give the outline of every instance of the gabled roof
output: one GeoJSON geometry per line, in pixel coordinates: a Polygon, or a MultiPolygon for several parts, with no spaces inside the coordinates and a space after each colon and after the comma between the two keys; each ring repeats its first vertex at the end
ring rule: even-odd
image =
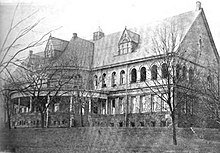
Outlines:
{"type": "Polygon", "coordinates": [[[93,46],[94,46],[93,42],[77,37],[73,37],[69,42],[65,50],[61,55],[58,60],[60,62],[66,61],[70,62],[65,65],[74,66],[75,66],[78,68],[83,68],[90,69],[92,65],[93,51],[93,46]]]}
{"type": "Polygon", "coordinates": [[[131,39],[131,41],[136,42],[134,43],[139,43],[140,35],[136,33],[129,30],[127,30],[127,32],[128,34],[131,39]]]}
{"type": "Polygon", "coordinates": [[[123,43],[123,40],[125,37],[129,39],[129,41],[136,42],[134,43],[139,43],[140,35],[137,34],[129,30],[128,31],[126,27],[125,30],[123,32],[119,41],[119,43],[123,43]]]}
{"type": "Polygon", "coordinates": [[[136,40],[137,35],[134,34],[136,34],[140,35],[140,41],[137,48],[135,52],[122,55],[118,55],[118,44],[122,35],[123,31],[122,31],[107,35],[99,40],[95,41],[94,42],[94,50],[93,67],[95,68],[112,65],[125,62],[148,57],[153,56],[156,54],[150,49],[152,49],[152,45],[151,40],[153,36],[153,31],[155,31],[158,27],[168,23],[171,22],[175,22],[182,30],[183,35],[185,35],[197,17],[201,12],[201,10],[198,11],[192,11],[177,15],[166,19],[142,26],[134,28],[129,29],[129,34],[132,39],[136,40]]]}
{"type": "Polygon", "coordinates": [[[69,41],[68,41],[54,37],[50,36],[47,43],[45,50],[47,50],[47,49],[50,44],[53,48],[53,50],[62,51],[64,51],[66,47],[67,46],[69,41]]]}

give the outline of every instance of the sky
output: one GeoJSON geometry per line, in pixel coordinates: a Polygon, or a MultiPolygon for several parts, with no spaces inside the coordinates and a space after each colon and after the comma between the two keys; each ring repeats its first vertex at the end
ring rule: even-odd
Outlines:
{"type": "MultiPolygon", "coordinates": [[[[49,0],[24,0],[26,1],[18,0],[0,0],[0,24],[1,28],[0,31],[1,37],[0,45],[5,35],[11,19],[15,6],[19,1],[21,4],[16,14],[16,20],[18,21],[23,17],[28,15],[37,10],[38,12],[31,19],[32,21],[40,19],[43,19],[38,26],[33,32],[33,34],[27,38],[31,40],[44,33],[53,29],[60,28],[57,30],[52,32],[52,36],[54,36],[66,40],[70,40],[73,33],[77,33],[78,36],[89,40],[92,39],[92,35],[100,26],[105,35],[119,31],[123,31],[125,27],[131,28],[137,26],[157,20],[158,20],[196,9],[196,0],[49,0]]],[[[207,20],[218,51],[220,52],[220,20],[219,16],[220,12],[219,6],[220,2],[219,0],[200,0],[203,9],[204,9],[207,20]]],[[[33,49],[35,52],[43,51],[44,47],[33,49]]]]}

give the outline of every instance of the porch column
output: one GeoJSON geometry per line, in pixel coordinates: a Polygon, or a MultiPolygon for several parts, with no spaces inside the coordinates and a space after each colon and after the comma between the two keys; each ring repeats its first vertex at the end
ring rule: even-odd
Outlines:
{"type": "Polygon", "coordinates": [[[46,108],[47,106],[46,111],[46,127],[50,126],[49,125],[49,110],[48,106],[50,102],[50,96],[48,94],[47,98],[47,101],[46,108]]]}
{"type": "Polygon", "coordinates": [[[141,107],[140,102],[140,95],[137,95],[136,98],[136,106],[139,108],[135,108],[135,113],[140,113],[141,112],[140,109],[140,105],[141,107]]]}
{"type": "Polygon", "coordinates": [[[106,99],[105,103],[106,101],[106,116],[108,113],[108,99],[106,99]]]}
{"type": "Polygon", "coordinates": [[[29,105],[30,103],[29,108],[29,112],[33,111],[32,110],[32,96],[30,96],[30,100],[29,105]]]}
{"type": "Polygon", "coordinates": [[[89,113],[91,113],[91,96],[89,99],[89,113]]]}
{"type": "Polygon", "coordinates": [[[115,114],[119,114],[119,97],[118,97],[116,98],[115,99],[115,114]]]}
{"type": "Polygon", "coordinates": [[[100,102],[100,111],[101,113],[99,114],[103,114],[102,105],[102,99],[100,102]]]}
{"type": "Polygon", "coordinates": [[[70,99],[70,122],[69,120],[70,124],[69,126],[72,127],[73,123],[72,121],[73,119],[73,113],[72,115],[73,111],[73,96],[71,94],[70,99]]]}
{"type": "Polygon", "coordinates": [[[113,104],[113,99],[111,99],[110,104],[110,112],[111,116],[113,113],[112,102],[113,104]]]}
{"type": "Polygon", "coordinates": [[[73,110],[73,98],[74,97],[70,96],[70,112],[74,111],[73,110]]]}
{"type": "Polygon", "coordinates": [[[20,96],[18,99],[18,113],[20,113],[20,96]]]}

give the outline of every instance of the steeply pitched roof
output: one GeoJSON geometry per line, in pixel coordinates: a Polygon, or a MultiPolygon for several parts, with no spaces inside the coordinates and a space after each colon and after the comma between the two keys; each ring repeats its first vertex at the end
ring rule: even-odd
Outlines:
{"type": "Polygon", "coordinates": [[[58,62],[68,61],[67,65],[75,66],[79,68],[80,67],[90,69],[92,65],[93,52],[93,48],[94,44],[91,42],[87,40],[77,37],[75,37],[70,40],[65,50],[61,55],[58,60],[60,61],[58,62]]]}
{"type": "Polygon", "coordinates": [[[53,47],[53,50],[62,51],[64,51],[67,45],[68,45],[68,41],[57,38],[51,36],[50,35],[49,40],[46,46],[45,50],[47,50],[49,44],[50,45],[53,47]]]}
{"type": "Polygon", "coordinates": [[[118,43],[120,39],[123,32],[122,31],[107,35],[99,40],[95,41],[94,42],[94,50],[93,67],[96,68],[109,65],[126,62],[132,60],[134,60],[149,57],[155,55],[155,53],[150,49],[152,49],[152,45],[151,41],[153,36],[153,31],[155,31],[158,27],[168,23],[173,22],[180,28],[181,28],[183,35],[185,35],[193,23],[196,18],[201,12],[201,10],[197,11],[192,11],[188,12],[159,21],[149,24],[135,28],[129,29],[130,33],[135,33],[140,35],[140,41],[138,47],[135,52],[122,55],[118,55],[118,43]]]}

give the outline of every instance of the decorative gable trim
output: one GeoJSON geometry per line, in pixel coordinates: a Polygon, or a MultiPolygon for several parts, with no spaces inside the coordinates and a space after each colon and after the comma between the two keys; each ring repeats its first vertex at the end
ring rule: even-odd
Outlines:
{"type": "Polygon", "coordinates": [[[136,33],[129,30],[125,27],[125,28],[120,39],[119,40],[119,44],[123,43],[126,38],[129,42],[133,42],[137,44],[138,44],[140,39],[140,35],[136,33]]]}
{"type": "Polygon", "coordinates": [[[126,26],[119,41],[119,44],[126,42],[124,41],[126,40],[130,42],[131,40],[130,35],[129,37],[128,30],[127,31],[126,26]]]}
{"type": "Polygon", "coordinates": [[[126,26],[125,28],[120,39],[119,38],[118,47],[118,54],[120,55],[129,53],[134,52],[134,51],[137,47],[139,43],[140,37],[141,36],[131,31],[126,29],[126,26]]]}

